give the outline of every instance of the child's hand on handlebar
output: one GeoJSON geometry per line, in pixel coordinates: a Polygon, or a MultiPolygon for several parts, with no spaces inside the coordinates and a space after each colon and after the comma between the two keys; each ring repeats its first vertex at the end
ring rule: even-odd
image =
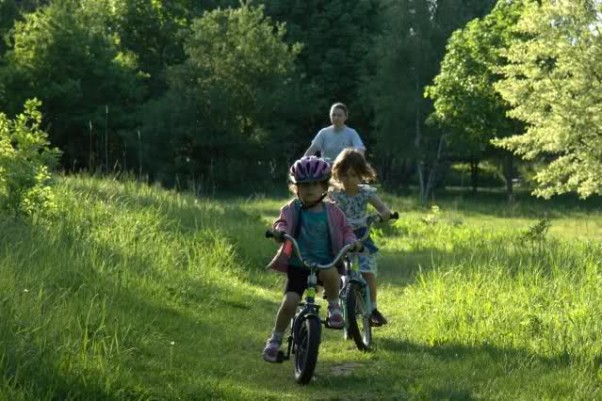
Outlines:
{"type": "Polygon", "coordinates": [[[285,240],[284,236],[285,232],[284,231],[274,230],[272,231],[274,240],[279,243],[285,242],[285,240]]]}
{"type": "Polygon", "coordinates": [[[364,250],[364,246],[362,242],[362,241],[357,240],[354,244],[354,246],[351,250],[351,251],[356,252],[361,252],[364,250]]]}
{"type": "Polygon", "coordinates": [[[387,222],[391,220],[396,220],[400,217],[399,216],[398,212],[394,212],[388,211],[387,212],[379,214],[380,220],[382,223],[387,222]]]}

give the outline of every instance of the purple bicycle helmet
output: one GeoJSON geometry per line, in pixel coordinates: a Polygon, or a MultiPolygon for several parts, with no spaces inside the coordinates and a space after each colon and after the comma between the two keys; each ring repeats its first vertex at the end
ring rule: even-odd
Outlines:
{"type": "Polygon", "coordinates": [[[291,181],[295,184],[307,182],[317,182],[329,180],[331,176],[331,169],[329,164],[324,160],[315,156],[304,156],[295,162],[290,168],[289,172],[291,181]]]}

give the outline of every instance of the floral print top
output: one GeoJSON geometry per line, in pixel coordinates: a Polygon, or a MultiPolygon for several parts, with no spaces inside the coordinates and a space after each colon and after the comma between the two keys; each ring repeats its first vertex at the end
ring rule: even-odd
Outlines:
{"type": "Polygon", "coordinates": [[[349,223],[354,230],[362,227],[366,227],[367,207],[369,199],[376,194],[376,188],[361,183],[356,194],[351,196],[345,193],[342,189],[336,188],[329,190],[329,195],[334,202],[342,209],[349,223]]]}

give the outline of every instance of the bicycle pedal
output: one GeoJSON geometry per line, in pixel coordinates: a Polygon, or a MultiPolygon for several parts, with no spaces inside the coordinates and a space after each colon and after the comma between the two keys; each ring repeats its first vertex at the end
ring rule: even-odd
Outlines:
{"type": "Polygon", "coordinates": [[[277,357],[276,362],[279,363],[283,363],[284,361],[289,359],[285,354],[283,351],[279,351],[277,357]]]}
{"type": "Polygon", "coordinates": [[[323,320],[322,322],[326,328],[334,330],[343,330],[345,328],[344,325],[340,327],[335,327],[330,325],[328,321],[329,320],[323,320]]]}

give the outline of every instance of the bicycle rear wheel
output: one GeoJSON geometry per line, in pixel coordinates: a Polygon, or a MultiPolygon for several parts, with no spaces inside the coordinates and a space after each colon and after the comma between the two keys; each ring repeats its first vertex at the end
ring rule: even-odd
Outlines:
{"type": "Polygon", "coordinates": [[[298,384],[307,384],[311,381],[317,362],[320,342],[321,340],[321,322],[318,316],[312,315],[308,315],[304,320],[299,327],[295,339],[296,346],[295,355],[295,379],[298,384]]]}
{"type": "Polygon", "coordinates": [[[372,343],[372,327],[370,321],[370,317],[364,297],[364,287],[357,283],[351,282],[347,284],[345,298],[345,314],[347,321],[347,333],[354,341],[358,349],[362,351],[369,351],[372,343]]]}

